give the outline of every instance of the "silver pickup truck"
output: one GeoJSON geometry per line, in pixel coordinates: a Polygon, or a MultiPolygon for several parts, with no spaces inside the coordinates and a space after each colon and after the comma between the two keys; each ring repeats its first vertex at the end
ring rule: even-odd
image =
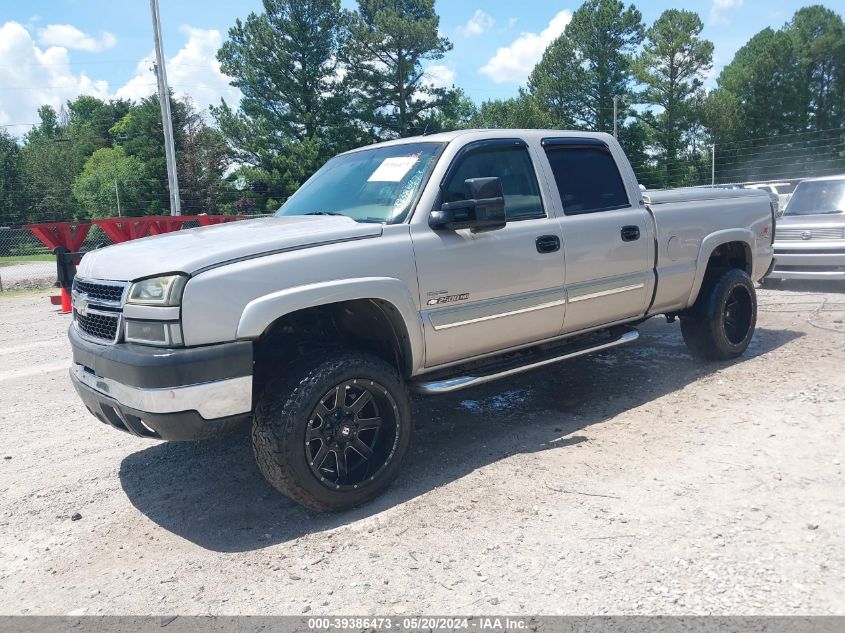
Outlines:
{"type": "Polygon", "coordinates": [[[548,130],[483,130],[454,132],[388,142],[347,152],[329,161],[271,217],[182,231],[101,249],[84,255],[74,280],[71,379],[87,408],[102,422],[137,436],[170,440],[195,440],[250,425],[258,467],[274,487],[300,503],[321,510],[339,510],[362,503],[381,493],[396,476],[412,435],[408,392],[442,394],[636,340],[636,324],[652,316],[680,317],[682,334],[693,354],[703,359],[729,360],[746,350],[757,322],[754,281],[763,278],[773,263],[774,214],[768,195],[762,191],[705,189],[641,192],[629,162],[613,137],[603,134],[548,130]]]}

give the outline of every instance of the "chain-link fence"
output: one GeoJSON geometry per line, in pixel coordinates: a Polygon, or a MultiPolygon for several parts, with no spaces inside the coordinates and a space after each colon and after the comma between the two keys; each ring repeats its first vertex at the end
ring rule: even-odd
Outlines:
{"type": "MultiPolygon", "coordinates": [[[[57,285],[57,271],[56,258],[29,229],[13,226],[0,226],[0,292],[12,290],[48,288],[57,285]]],[[[100,226],[93,223],[79,251],[87,252],[113,243],[100,226]]],[[[198,221],[185,221],[182,230],[199,226],[198,221]]]]}
{"type": "Polygon", "coordinates": [[[0,226],[0,291],[5,291],[32,288],[46,288],[55,284],[57,276],[56,259],[51,253],[35,236],[32,232],[26,229],[0,226]]]}

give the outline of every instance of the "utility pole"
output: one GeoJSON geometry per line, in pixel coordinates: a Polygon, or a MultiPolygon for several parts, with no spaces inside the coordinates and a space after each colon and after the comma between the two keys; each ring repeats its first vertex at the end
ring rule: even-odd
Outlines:
{"type": "Polygon", "coordinates": [[[715,143],[711,145],[711,186],[715,186],[715,143]]]}
{"type": "Polygon", "coordinates": [[[617,108],[618,96],[614,94],[613,99],[613,134],[614,138],[617,138],[617,108]]]}
{"type": "Polygon", "coordinates": [[[119,194],[118,183],[117,179],[114,180],[116,199],[117,203],[118,217],[122,217],[119,194]]]}
{"type": "Polygon", "coordinates": [[[176,216],[181,215],[180,199],[175,157],[175,150],[170,103],[170,95],[166,75],[161,37],[160,18],[158,4],[158,0],[150,0],[154,33],[156,61],[155,67],[161,111],[166,153],[171,215],[176,216]]]}

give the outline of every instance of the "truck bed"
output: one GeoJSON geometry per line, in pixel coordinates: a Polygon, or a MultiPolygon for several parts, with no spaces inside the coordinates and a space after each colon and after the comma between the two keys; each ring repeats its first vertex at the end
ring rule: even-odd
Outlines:
{"type": "Polygon", "coordinates": [[[708,187],[686,187],[681,188],[647,191],[643,193],[643,198],[647,204],[654,205],[711,200],[736,199],[746,197],[761,197],[761,192],[757,190],[745,189],[723,189],[708,187]]]}

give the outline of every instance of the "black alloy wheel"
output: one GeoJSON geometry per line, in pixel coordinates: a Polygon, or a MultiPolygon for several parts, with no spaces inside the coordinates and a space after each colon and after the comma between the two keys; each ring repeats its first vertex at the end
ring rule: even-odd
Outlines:
{"type": "Polygon", "coordinates": [[[747,349],[755,331],[757,312],[757,301],[753,283],[746,270],[730,269],[707,276],[695,304],[681,315],[681,329],[685,343],[694,356],[707,360],[727,360],[738,357],[747,349]]]}
{"type": "Polygon", "coordinates": [[[410,400],[404,380],[394,365],[366,351],[352,350],[327,350],[295,362],[270,377],[257,401],[253,425],[253,447],[258,467],[270,484],[291,499],[315,510],[326,511],[345,510],[369,501],[383,492],[397,476],[409,445],[412,431],[410,400]]]}
{"type": "Polygon", "coordinates": [[[752,320],[752,299],[747,287],[739,284],[732,287],[725,302],[723,314],[723,324],[726,338],[734,345],[740,344],[747,335],[752,320]]]}
{"type": "Polygon", "coordinates": [[[399,437],[396,431],[397,404],[386,388],[372,380],[354,379],[339,384],[324,394],[314,409],[306,429],[305,446],[306,457],[313,473],[325,485],[334,489],[355,489],[375,480],[379,473],[389,464],[395,454],[399,437]]]}

